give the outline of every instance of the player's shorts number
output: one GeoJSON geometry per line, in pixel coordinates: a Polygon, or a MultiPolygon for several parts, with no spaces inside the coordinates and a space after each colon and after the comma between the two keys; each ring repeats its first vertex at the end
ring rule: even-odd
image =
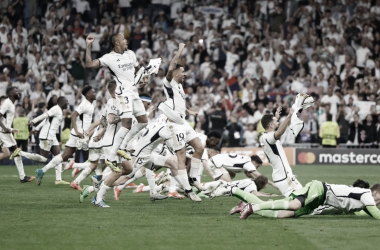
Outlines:
{"type": "Polygon", "coordinates": [[[124,98],[125,104],[128,104],[129,102],[129,100],[127,96],[122,97],[124,98]]]}
{"type": "Polygon", "coordinates": [[[180,134],[176,134],[177,140],[178,141],[184,140],[184,134],[182,133],[178,133],[180,134]]]}
{"type": "Polygon", "coordinates": [[[136,162],[138,163],[136,164],[142,164],[143,162],[143,158],[138,158],[136,162]]]}

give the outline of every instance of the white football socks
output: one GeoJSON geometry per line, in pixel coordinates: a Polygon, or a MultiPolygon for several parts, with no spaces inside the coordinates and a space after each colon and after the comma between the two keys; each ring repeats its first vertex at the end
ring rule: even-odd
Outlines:
{"type": "Polygon", "coordinates": [[[62,179],[62,163],[58,164],[55,168],[56,179],[57,181],[61,181],[62,179]]]}
{"type": "Polygon", "coordinates": [[[191,163],[190,174],[189,172],[190,177],[194,179],[194,178],[197,179],[199,173],[199,169],[200,169],[202,165],[202,161],[199,159],[195,158],[191,158],[191,163]]]}
{"type": "Polygon", "coordinates": [[[180,180],[180,184],[182,185],[185,190],[192,190],[188,180],[188,177],[186,169],[181,169],[183,170],[178,170],[178,176],[180,180]]]}
{"type": "Polygon", "coordinates": [[[74,181],[74,183],[78,184],[82,183],[80,182],[83,181],[92,171],[90,167],[86,167],[77,177],[74,181]]]}
{"type": "Polygon", "coordinates": [[[117,159],[117,151],[120,147],[121,144],[128,133],[129,131],[130,130],[124,127],[121,127],[114,138],[114,143],[112,147],[110,155],[108,158],[111,161],[116,161],[117,159]]]}
{"type": "Polygon", "coordinates": [[[181,183],[179,182],[177,182],[175,177],[171,176],[170,179],[169,193],[170,192],[175,192],[177,188],[177,183],[181,183]]]}
{"type": "Polygon", "coordinates": [[[146,174],[145,174],[149,185],[150,191],[150,195],[152,195],[156,194],[156,189],[155,176],[154,172],[149,169],[146,169],[146,174]]]}
{"type": "Polygon", "coordinates": [[[96,197],[96,202],[99,203],[101,202],[106,195],[108,191],[111,188],[107,186],[103,183],[102,183],[96,197]]]}
{"type": "Polygon", "coordinates": [[[20,156],[18,156],[14,158],[15,164],[19,173],[20,179],[23,180],[25,176],[24,168],[23,165],[22,160],[20,156]]]}
{"type": "Polygon", "coordinates": [[[20,151],[19,155],[22,156],[23,156],[29,159],[40,162],[46,162],[47,160],[48,159],[40,155],[32,153],[24,152],[25,151],[20,151]]]}
{"type": "Polygon", "coordinates": [[[63,162],[62,156],[60,154],[56,156],[46,165],[46,166],[42,168],[43,172],[45,173],[50,169],[55,167],[59,164],[63,162]]]}
{"type": "Polygon", "coordinates": [[[128,133],[123,140],[119,148],[121,149],[125,149],[129,141],[134,138],[135,135],[141,130],[147,126],[147,123],[138,123],[134,125],[133,125],[128,133]]]}
{"type": "Polygon", "coordinates": [[[82,163],[74,163],[72,167],[73,168],[75,168],[82,169],[82,170],[90,166],[92,164],[89,162],[86,162],[82,163]]]}

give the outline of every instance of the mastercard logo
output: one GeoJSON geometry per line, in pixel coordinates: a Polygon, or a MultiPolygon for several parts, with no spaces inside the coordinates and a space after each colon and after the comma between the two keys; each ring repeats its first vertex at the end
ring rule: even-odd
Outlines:
{"type": "Polygon", "coordinates": [[[315,154],[311,152],[303,152],[299,154],[298,154],[297,158],[300,163],[305,164],[311,164],[315,162],[316,158],[315,154]]]}

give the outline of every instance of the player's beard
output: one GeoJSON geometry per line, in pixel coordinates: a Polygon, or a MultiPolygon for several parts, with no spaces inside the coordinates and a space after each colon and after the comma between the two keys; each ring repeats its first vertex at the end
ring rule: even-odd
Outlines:
{"type": "Polygon", "coordinates": [[[14,100],[19,100],[21,98],[21,94],[19,93],[17,94],[16,94],[14,98],[16,99],[14,100]]]}

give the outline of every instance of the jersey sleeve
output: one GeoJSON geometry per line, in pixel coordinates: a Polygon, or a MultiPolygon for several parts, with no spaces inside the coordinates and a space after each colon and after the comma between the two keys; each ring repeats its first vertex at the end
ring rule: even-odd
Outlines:
{"type": "Polygon", "coordinates": [[[118,114],[118,106],[116,102],[112,99],[110,99],[107,103],[107,110],[109,114],[119,115],[118,114]]]}
{"type": "Polygon", "coordinates": [[[101,66],[106,67],[110,66],[109,65],[109,57],[108,55],[110,54],[106,54],[101,57],[97,59],[99,60],[101,66]]]}
{"type": "Polygon", "coordinates": [[[172,88],[171,83],[165,78],[167,77],[164,77],[163,82],[164,86],[168,88],[172,88]]]}
{"type": "Polygon", "coordinates": [[[132,53],[133,55],[134,67],[138,67],[139,66],[139,62],[138,61],[135,53],[133,51],[132,53]]]}
{"type": "Polygon", "coordinates": [[[80,115],[84,113],[85,113],[86,105],[86,104],[87,103],[83,102],[74,110],[80,115]]]}
{"type": "Polygon", "coordinates": [[[273,131],[268,133],[267,133],[263,135],[263,140],[270,144],[275,144],[276,142],[275,136],[275,132],[273,131]]]}
{"type": "Polygon", "coordinates": [[[254,172],[256,171],[256,167],[252,164],[253,163],[249,161],[249,163],[248,161],[245,165],[244,163],[243,169],[248,172],[254,172]]]}
{"type": "Polygon", "coordinates": [[[376,206],[376,204],[372,195],[371,192],[367,192],[362,195],[360,199],[362,203],[366,206],[376,206]]]}
{"type": "Polygon", "coordinates": [[[48,111],[47,113],[49,117],[53,117],[58,115],[58,109],[57,108],[59,107],[55,106],[49,110],[48,111]]]}
{"type": "Polygon", "coordinates": [[[8,101],[3,101],[5,102],[1,105],[0,109],[0,113],[3,115],[5,115],[9,109],[8,101]]]}

